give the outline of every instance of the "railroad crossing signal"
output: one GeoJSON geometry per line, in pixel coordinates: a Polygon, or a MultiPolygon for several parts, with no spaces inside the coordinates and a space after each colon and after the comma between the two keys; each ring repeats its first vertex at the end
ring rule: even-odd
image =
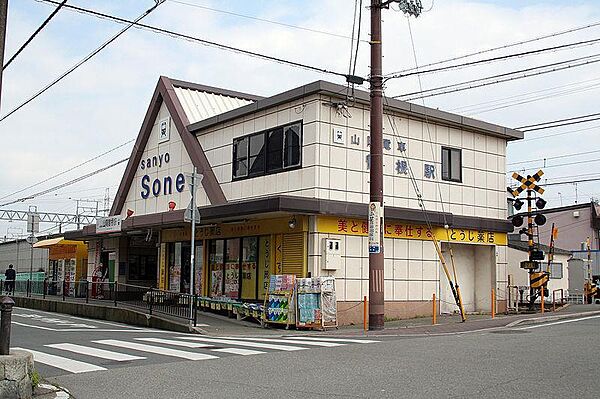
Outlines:
{"type": "Polygon", "coordinates": [[[531,176],[525,178],[515,172],[513,173],[512,178],[520,182],[522,184],[514,190],[509,189],[509,191],[514,197],[518,197],[522,192],[528,189],[534,190],[541,195],[544,193],[544,189],[537,185],[536,183],[540,181],[541,177],[544,173],[541,169],[538,172],[531,176]]]}

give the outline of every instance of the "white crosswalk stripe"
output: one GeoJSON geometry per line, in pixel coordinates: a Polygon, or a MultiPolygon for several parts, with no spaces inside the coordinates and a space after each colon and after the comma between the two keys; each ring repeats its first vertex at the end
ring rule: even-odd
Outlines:
{"type": "Polygon", "coordinates": [[[213,346],[213,345],[195,342],[180,341],[160,338],[154,338],[144,337],[142,338],[135,338],[136,340],[163,344],[177,346],[192,348],[208,348],[213,346]]]}
{"type": "Polygon", "coordinates": [[[86,372],[106,370],[106,368],[98,366],[92,364],[71,359],[46,353],[23,348],[13,348],[11,349],[23,350],[31,352],[35,362],[41,363],[73,373],[82,373],[86,372]]]}
{"type": "Polygon", "coordinates": [[[342,343],[329,342],[317,341],[305,341],[293,339],[264,338],[254,337],[224,337],[222,338],[232,339],[247,340],[264,342],[281,343],[289,343],[301,345],[315,346],[326,347],[334,347],[347,345],[342,343]]]}
{"type": "Polygon", "coordinates": [[[176,338],[181,339],[197,341],[213,343],[218,343],[228,345],[251,347],[285,351],[293,351],[302,350],[307,348],[290,345],[283,345],[271,344],[255,342],[251,342],[239,340],[228,339],[214,338],[202,337],[190,336],[185,337],[178,337],[176,338]]]}
{"type": "Polygon", "coordinates": [[[361,344],[374,343],[381,342],[376,340],[360,339],[337,338],[321,337],[293,337],[287,336],[289,337],[282,337],[288,340],[297,340],[304,341],[302,340],[314,341],[337,342],[356,343],[361,344]]]}
{"type": "Polygon", "coordinates": [[[115,352],[91,347],[67,343],[61,343],[57,344],[53,344],[45,345],[47,347],[86,355],[110,360],[119,361],[125,361],[146,359],[146,357],[136,356],[115,352]]]}
{"type": "Polygon", "coordinates": [[[216,352],[234,354],[246,356],[244,355],[250,355],[263,354],[267,352],[240,348],[219,348],[217,349],[211,349],[211,351],[216,352]]]}
{"type": "Polygon", "coordinates": [[[101,344],[119,347],[127,349],[135,350],[168,356],[176,357],[191,360],[201,360],[216,359],[219,357],[211,355],[194,352],[186,351],[144,344],[124,341],[107,339],[105,340],[91,341],[93,342],[101,344]]]}

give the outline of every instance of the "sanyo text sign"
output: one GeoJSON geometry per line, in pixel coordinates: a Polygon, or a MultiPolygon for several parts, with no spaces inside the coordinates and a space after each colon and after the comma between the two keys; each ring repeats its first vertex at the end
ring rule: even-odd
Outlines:
{"type": "MultiPolygon", "coordinates": [[[[170,195],[173,193],[173,189],[177,192],[181,193],[185,187],[185,177],[183,173],[180,173],[173,177],[168,175],[161,178],[155,178],[153,181],[148,174],[143,175],[140,182],[141,186],[140,194],[142,199],[147,199],[152,195],[156,197],[160,195],[170,195]]],[[[170,160],[170,154],[166,152],[161,154],[146,158],[141,160],[140,169],[143,171],[157,171],[169,164],[170,160]]]]}

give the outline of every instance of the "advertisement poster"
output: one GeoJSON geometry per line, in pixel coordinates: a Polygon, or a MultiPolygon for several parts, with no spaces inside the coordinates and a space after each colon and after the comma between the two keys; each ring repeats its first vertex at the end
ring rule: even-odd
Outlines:
{"type": "Polygon", "coordinates": [[[368,239],[369,253],[381,253],[381,236],[382,238],[381,229],[381,222],[383,218],[383,209],[380,203],[376,202],[369,202],[368,225],[368,239]]]}
{"type": "Polygon", "coordinates": [[[225,296],[232,298],[239,298],[239,266],[237,262],[235,263],[225,263],[225,296]]]}

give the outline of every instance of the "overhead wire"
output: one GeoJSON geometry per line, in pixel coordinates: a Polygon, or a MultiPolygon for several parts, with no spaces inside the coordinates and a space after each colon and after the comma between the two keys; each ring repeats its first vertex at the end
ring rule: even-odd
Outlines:
{"type": "Polygon", "coordinates": [[[78,168],[96,160],[125,146],[135,141],[135,139],[131,139],[127,141],[106,151],[87,160],[67,169],[60,172],[51,176],[47,177],[40,181],[36,183],[23,188],[0,197],[0,200],[3,200],[7,198],[23,192],[27,190],[38,186],[56,178],[66,174],[78,168]]]}
{"type": "MultiPolygon", "coordinates": [[[[59,82],[77,69],[91,59],[116,40],[138,22],[154,11],[157,7],[166,0],[155,0],[155,5],[143,13],[133,21],[132,21],[124,28],[90,53],[41,89],[19,105],[0,118],[0,123],[16,112],[21,109],[44,93],[59,82]]],[[[72,6],[63,3],[63,7],[67,8],[72,6]]]]}
{"type": "Polygon", "coordinates": [[[202,5],[179,0],[168,0],[169,2],[187,6],[233,16],[253,20],[289,28],[296,29],[308,32],[316,33],[344,39],[348,39],[351,38],[345,35],[307,27],[282,22],[235,12],[214,8],[202,5]]]}
{"type": "MultiPolygon", "coordinates": [[[[243,49],[221,43],[200,38],[186,34],[142,23],[84,8],[71,5],[65,5],[65,8],[73,11],[122,24],[130,24],[136,28],[171,37],[192,42],[219,49],[249,56],[256,58],[311,71],[347,78],[347,74],[319,67],[264,54],[257,52],[243,49]]],[[[36,0],[44,3],[55,4],[56,0],[36,0]]]]}
{"type": "Polygon", "coordinates": [[[586,123],[594,121],[600,120],[600,117],[595,117],[597,118],[593,118],[582,120],[568,122],[546,126],[537,127],[533,128],[524,129],[520,130],[524,132],[529,132],[542,130],[549,129],[566,126],[569,126],[582,123],[586,123]]]}
{"type": "Polygon", "coordinates": [[[507,163],[507,165],[522,165],[528,163],[545,161],[553,159],[567,158],[572,157],[591,154],[600,152],[600,150],[592,150],[590,151],[582,152],[566,154],[562,155],[553,156],[542,158],[526,160],[515,162],[507,163]]]}
{"type": "Polygon", "coordinates": [[[511,141],[507,143],[509,144],[517,142],[521,143],[531,141],[549,138],[553,137],[566,135],[569,134],[592,130],[598,128],[600,128],[600,125],[595,125],[593,126],[579,129],[562,132],[551,134],[533,137],[531,138],[528,137],[522,140],[516,141],[511,141]]]}
{"type": "Polygon", "coordinates": [[[30,36],[19,48],[11,57],[2,67],[2,70],[5,70],[16,58],[46,26],[66,3],[69,0],[63,0],[42,23],[30,36]]]}
{"type": "Polygon", "coordinates": [[[404,101],[408,101],[447,94],[497,84],[545,74],[582,66],[584,66],[600,62],[600,53],[592,55],[554,63],[493,75],[449,85],[440,86],[435,88],[399,95],[392,96],[392,98],[403,98],[404,101]],[[546,69],[548,70],[535,71],[540,69],[546,69]],[[523,74],[518,76],[511,76],[511,75],[523,74]],[[477,82],[478,84],[470,85],[477,82]],[[495,78],[500,78],[494,81],[495,78]],[[583,61],[578,63],[576,61],[583,61]]]}
{"type": "Polygon", "coordinates": [[[527,125],[517,127],[514,129],[522,130],[548,125],[564,122],[577,120],[580,119],[593,117],[598,116],[600,115],[600,113],[590,113],[592,114],[588,114],[579,116],[560,119],[544,122],[543,122],[527,125]]]}
{"type": "Polygon", "coordinates": [[[69,181],[45,190],[14,200],[1,204],[0,203],[0,207],[2,207],[32,199],[60,189],[66,187],[93,176],[98,174],[111,168],[116,166],[129,160],[129,156],[128,158],[122,159],[107,166],[101,168],[94,171],[78,177],[69,181]]]}
{"type": "MultiPolygon", "coordinates": [[[[593,23],[584,25],[579,27],[571,28],[566,30],[560,31],[526,40],[511,43],[478,51],[447,59],[441,60],[427,64],[422,65],[421,68],[429,67],[446,63],[472,57],[487,53],[534,42],[543,40],[578,31],[600,26],[600,21],[598,21],[593,23]]],[[[400,70],[386,75],[392,75],[399,74],[415,70],[415,68],[407,68],[409,69],[400,70]]]]}

